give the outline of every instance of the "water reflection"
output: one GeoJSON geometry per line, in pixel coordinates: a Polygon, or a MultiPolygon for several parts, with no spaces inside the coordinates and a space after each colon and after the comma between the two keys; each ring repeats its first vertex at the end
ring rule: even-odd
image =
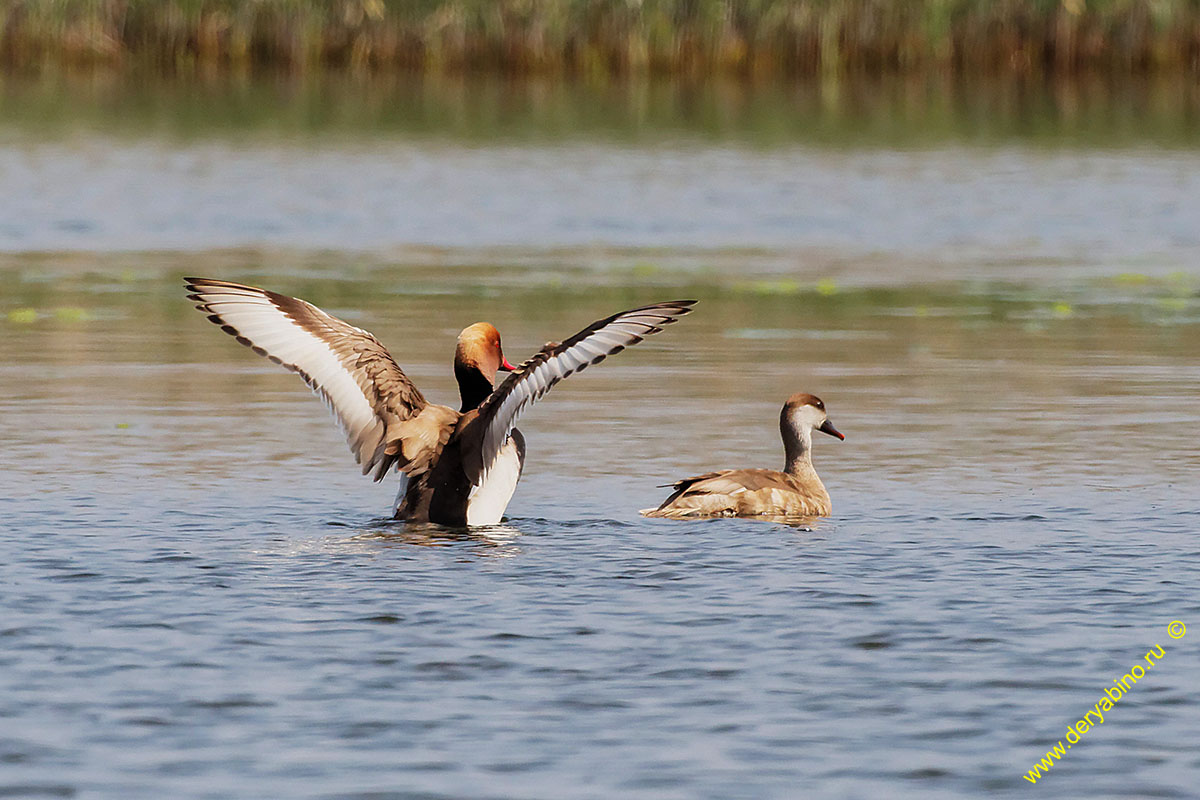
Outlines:
{"type": "Polygon", "coordinates": [[[466,544],[475,546],[471,550],[474,554],[494,557],[511,557],[519,554],[520,550],[515,544],[521,533],[518,527],[508,524],[454,528],[435,524],[388,519],[378,521],[345,540],[346,544],[368,543],[372,546],[412,545],[430,547],[452,547],[466,544]]]}
{"type": "Polygon", "coordinates": [[[1094,74],[1073,78],[1020,75],[960,79],[938,74],[875,78],[846,76],[788,82],[628,80],[606,82],[539,79],[505,80],[487,76],[336,75],[231,77],[164,80],[150,75],[139,81],[101,71],[85,75],[52,74],[33,80],[10,76],[0,82],[0,139],[27,136],[73,137],[87,131],[135,138],[269,140],[319,138],[323,142],[405,139],[465,142],[545,143],[579,139],[647,143],[681,140],[731,142],[770,146],[793,144],[838,148],[849,146],[921,147],[963,144],[1035,143],[1047,145],[1195,147],[1200,141],[1200,85],[1187,73],[1112,77],[1094,74]]]}

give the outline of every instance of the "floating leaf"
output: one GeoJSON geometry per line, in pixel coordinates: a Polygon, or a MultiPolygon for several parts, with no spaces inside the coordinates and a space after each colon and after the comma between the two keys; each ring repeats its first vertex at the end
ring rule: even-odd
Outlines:
{"type": "Polygon", "coordinates": [[[55,309],[54,314],[55,318],[64,322],[83,322],[88,321],[91,317],[90,313],[85,309],[76,307],[62,307],[55,309]]]}
{"type": "Polygon", "coordinates": [[[1115,281],[1120,284],[1131,285],[1144,285],[1150,281],[1149,276],[1141,273],[1136,273],[1129,272],[1120,274],[1115,277],[1115,281]]]}

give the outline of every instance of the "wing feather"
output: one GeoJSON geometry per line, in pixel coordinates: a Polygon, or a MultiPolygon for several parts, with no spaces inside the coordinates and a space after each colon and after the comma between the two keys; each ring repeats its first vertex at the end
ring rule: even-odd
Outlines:
{"type": "Polygon", "coordinates": [[[560,381],[660,331],[691,311],[695,300],[678,300],[644,306],[619,313],[591,324],[562,343],[549,343],[536,354],[516,368],[480,407],[478,415],[470,424],[482,426],[482,434],[463,439],[472,444],[464,454],[464,468],[473,484],[479,483],[510,436],[517,418],[527,406],[535,402],[560,381]]]}
{"type": "Polygon", "coordinates": [[[375,336],[332,316],[306,301],[250,286],[208,278],[184,278],[189,296],[208,319],[253,351],[298,374],[334,413],[364,474],[375,470],[374,479],[379,481],[395,462],[403,469],[411,463],[430,463],[434,454],[421,451],[442,446],[449,434],[439,429],[452,422],[440,407],[431,407],[375,336]],[[413,430],[405,431],[405,423],[412,421],[413,430]]]}

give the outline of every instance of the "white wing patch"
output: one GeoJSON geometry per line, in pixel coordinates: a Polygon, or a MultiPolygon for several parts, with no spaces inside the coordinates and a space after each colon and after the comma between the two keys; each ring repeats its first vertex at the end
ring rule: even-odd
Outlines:
{"type": "MultiPolygon", "coordinates": [[[[224,299],[206,302],[206,309],[237,331],[237,335],[248,340],[249,345],[283,366],[299,373],[328,404],[353,444],[360,432],[382,425],[357,381],[326,342],[294,323],[264,296],[247,295],[236,299],[224,299]]],[[[314,307],[317,313],[328,316],[314,307]]]]}
{"type": "Polygon", "coordinates": [[[189,295],[210,320],[257,353],[299,374],[333,412],[365,474],[378,465],[377,481],[393,460],[385,456],[388,423],[406,420],[427,405],[382,346],[370,333],[351,325],[302,300],[235,283],[201,278],[188,278],[189,295]],[[385,389],[389,391],[385,400],[380,391],[385,389]]]}

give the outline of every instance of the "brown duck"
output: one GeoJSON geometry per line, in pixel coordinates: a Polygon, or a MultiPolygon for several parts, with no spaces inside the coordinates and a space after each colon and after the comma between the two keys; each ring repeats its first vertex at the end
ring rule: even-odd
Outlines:
{"type": "Polygon", "coordinates": [[[811,460],[812,434],[815,429],[844,441],[844,436],[829,422],[822,400],[810,394],[798,393],[790,397],[781,410],[780,427],[785,449],[785,468],[783,472],[765,469],[720,470],[681,480],[672,485],[674,492],[658,508],[641,510],[643,516],[673,518],[773,516],[777,517],[812,517],[829,515],[832,509],[829,495],[814,468],[811,460]]]}
{"type": "Polygon", "coordinates": [[[525,452],[524,436],[514,427],[517,416],[558,382],[655,333],[691,311],[694,300],[673,301],[636,308],[596,321],[562,343],[551,342],[516,368],[505,359],[497,328],[482,322],[467,327],[458,337],[453,366],[460,393],[460,410],[428,402],[375,336],[332,316],[305,301],[255,287],[206,278],[185,278],[190,300],[215,324],[257,353],[300,375],[333,411],[363,472],[380,481],[392,467],[404,474],[394,513],[397,518],[453,525],[491,525],[499,523],[521,475],[525,452]],[[499,370],[512,373],[497,388],[492,386],[499,370]]]}

